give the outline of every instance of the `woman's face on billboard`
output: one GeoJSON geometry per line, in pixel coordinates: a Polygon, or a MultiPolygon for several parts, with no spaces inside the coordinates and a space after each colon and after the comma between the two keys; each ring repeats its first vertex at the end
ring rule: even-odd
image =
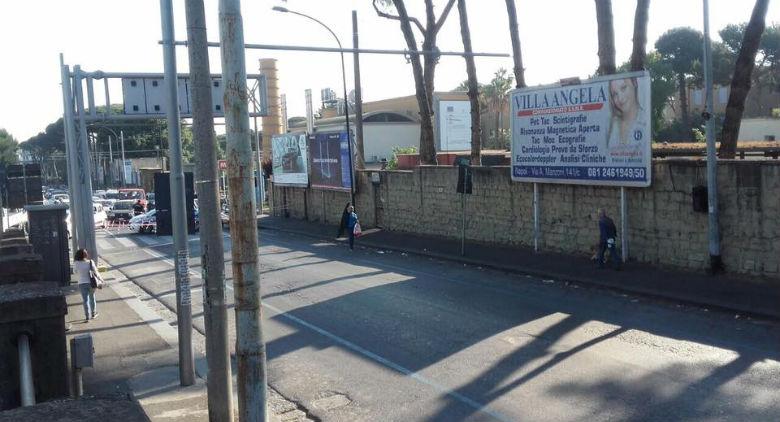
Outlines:
{"type": "Polygon", "coordinates": [[[635,110],[637,105],[636,91],[631,79],[618,79],[610,81],[610,91],[611,99],[616,110],[617,110],[623,115],[635,110]]]}

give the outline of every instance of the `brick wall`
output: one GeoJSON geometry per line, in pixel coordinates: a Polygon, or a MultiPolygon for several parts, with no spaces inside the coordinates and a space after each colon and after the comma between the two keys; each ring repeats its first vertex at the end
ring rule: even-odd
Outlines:
{"type": "MultiPolygon", "coordinates": [[[[706,213],[693,213],[691,191],[695,185],[706,185],[705,162],[684,160],[655,160],[653,167],[653,180],[651,188],[627,188],[629,256],[638,261],[666,266],[697,270],[706,268],[709,262],[706,213]]],[[[721,252],[728,271],[779,278],[778,259],[780,255],[780,163],[772,161],[722,161],[718,169],[721,252]]],[[[356,197],[357,209],[364,227],[378,226],[390,230],[459,238],[461,229],[461,197],[455,191],[458,169],[451,167],[423,167],[410,171],[379,171],[379,184],[371,182],[371,171],[358,172],[356,197]]],[[[473,192],[466,200],[466,239],[491,243],[533,246],[533,184],[511,182],[508,167],[474,167],[473,192]]],[[[540,250],[586,255],[598,239],[597,208],[606,208],[620,230],[619,188],[539,184],[540,250]]],[[[272,189],[274,215],[283,215],[285,208],[291,217],[337,225],[344,205],[349,199],[349,193],[277,186],[272,189]]]]}

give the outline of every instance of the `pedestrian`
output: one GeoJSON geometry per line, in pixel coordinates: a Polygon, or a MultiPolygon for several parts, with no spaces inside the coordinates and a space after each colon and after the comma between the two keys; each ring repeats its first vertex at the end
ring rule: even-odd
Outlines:
{"type": "Polygon", "coordinates": [[[347,227],[349,239],[349,244],[350,250],[354,250],[354,245],[355,231],[356,225],[359,225],[359,221],[358,216],[354,211],[354,207],[350,204],[348,207],[349,216],[348,214],[348,220],[347,227]]]}
{"type": "Polygon", "coordinates": [[[347,202],[344,208],[341,219],[336,238],[342,238],[344,231],[347,227],[349,220],[349,216],[350,214],[349,209],[351,205],[351,202],[347,202]]]}
{"type": "Polygon", "coordinates": [[[90,259],[88,252],[84,249],[80,249],[75,253],[74,260],[74,270],[77,276],[79,289],[82,297],[85,316],[86,321],[97,318],[98,314],[96,306],[95,293],[95,289],[101,287],[104,281],[100,275],[93,260],[90,259]],[[93,277],[96,283],[91,282],[93,277]]]}
{"type": "Polygon", "coordinates": [[[145,213],[144,205],[143,205],[141,200],[139,198],[133,206],[133,211],[134,215],[139,215],[145,213]]]}
{"type": "Polygon", "coordinates": [[[616,227],[613,221],[607,214],[605,209],[600,209],[598,213],[599,217],[599,221],[598,222],[600,235],[597,260],[599,268],[605,268],[605,252],[609,249],[610,259],[615,269],[620,269],[621,260],[617,253],[616,246],[616,236],[617,234],[616,227]]]}

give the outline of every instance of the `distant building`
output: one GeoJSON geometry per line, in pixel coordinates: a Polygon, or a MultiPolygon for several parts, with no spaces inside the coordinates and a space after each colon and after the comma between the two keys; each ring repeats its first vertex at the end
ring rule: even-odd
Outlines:
{"type": "MultiPolygon", "coordinates": [[[[391,159],[393,147],[419,147],[420,129],[419,108],[415,95],[400,97],[363,103],[364,158],[367,163],[372,163],[391,159]]],[[[315,120],[314,125],[315,131],[319,132],[345,130],[346,126],[345,115],[338,116],[335,107],[322,109],[323,118],[315,120]]],[[[467,94],[460,92],[435,92],[434,96],[436,100],[451,101],[468,101],[467,94]]],[[[292,118],[289,121],[289,132],[306,131],[306,119],[292,118]]],[[[354,132],[355,115],[351,114],[349,118],[351,130],[354,132]]],[[[437,118],[434,114],[434,126],[437,118]]]]}
{"type": "Polygon", "coordinates": [[[750,118],[746,119],[742,119],[738,137],[738,141],[780,141],[780,118],[750,118]]]}

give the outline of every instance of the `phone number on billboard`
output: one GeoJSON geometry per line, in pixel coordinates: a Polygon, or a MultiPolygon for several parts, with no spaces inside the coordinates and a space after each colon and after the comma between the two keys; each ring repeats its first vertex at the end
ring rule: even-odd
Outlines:
{"type": "Polygon", "coordinates": [[[626,180],[646,180],[646,170],[643,168],[619,167],[588,167],[588,178],[602,178],[626,180]]]}

